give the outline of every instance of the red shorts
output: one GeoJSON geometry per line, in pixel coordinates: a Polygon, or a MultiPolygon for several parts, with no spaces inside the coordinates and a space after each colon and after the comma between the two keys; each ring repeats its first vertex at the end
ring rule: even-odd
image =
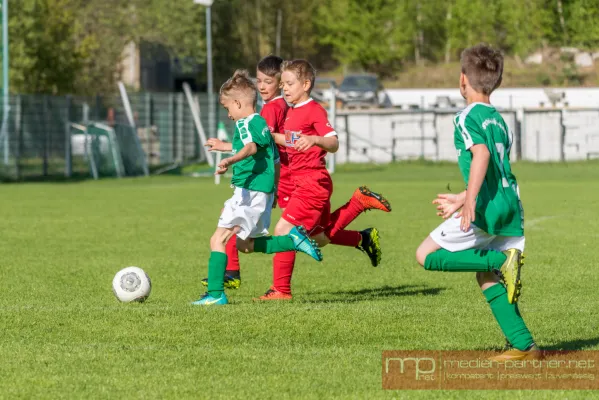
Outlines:
{"type": "Polygon", "coordinates": [[[312,235],[323,232],[330,220],[330,200],[333,190],[333,186],[331,178],[327,171],[317,171],[297,176],[292,176],[291,179],[295,187],[288,202],[284,212],[282,218],[291,223],[297,226],[303,226],[312,235]]]}
{"type": "Polygon", "coordinates": [[[277,194],[277,202],[278,206],[282,209],[286,208],[295,187],[291,179],[291,172],[289,168],[281,166],[280,173],[280,177],[278,185],[277,194]]]}

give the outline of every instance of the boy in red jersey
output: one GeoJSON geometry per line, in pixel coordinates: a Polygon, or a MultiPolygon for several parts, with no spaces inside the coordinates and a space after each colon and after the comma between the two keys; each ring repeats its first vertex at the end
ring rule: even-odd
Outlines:
{"type": "MultiPolygon", "coordinates": [[[[307,60],[285,61],[281,68],[282,85],[286,102],[292,106],[287,112],[283,128],[284,134],[275,129],[271,129],[276,143],[283,148],[285,156],[281,155],[287,164],[287,177],[281,176],[281,180],[288,179],[291,184],[292,192],[279,199],[279,204],[283,210],[282,216],[275,228],[275,235],[287,233],[295,226],[304,226],[321,247],[329,243],[359,248],[368,254],[374,267],[380,262],[381,254],[377,231],[374,227],[361,232],[344,230],[359,214],[366,210],[376,208],[387,212],[391,210],[389,203],[381,196],[364,187],[359,188],[348,202],[331,216],[330,211],[330,199],[333,187],[331,178],[326,168],[325,155],[329,152],[336,152],[338,148],[337,135],[328,120],[326,110],[309,96],[314,85],[315,70],[307,60]]],[[[295,260],[295,252],[282,252],[274,256],[273,285],[259,300],[291,299],[291,278],[295,260]]]]}

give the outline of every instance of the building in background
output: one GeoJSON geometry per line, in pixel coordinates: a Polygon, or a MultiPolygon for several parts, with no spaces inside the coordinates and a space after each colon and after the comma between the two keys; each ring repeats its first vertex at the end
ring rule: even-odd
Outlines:
{"type": "Polygon", "coordinates": [[[173,57],[162,44],[143,42],[139,46],[131,41],[123,50],[123,55],[121,63],[121,79],[127,87],[134,90],[158,92],[177,92],[182,90],[183,83],[187,82],[191,87],[193,91],[206,91],[206,83],[198,78],[205,75],[204,65],[197,63],[194,59],[173,57]]]}

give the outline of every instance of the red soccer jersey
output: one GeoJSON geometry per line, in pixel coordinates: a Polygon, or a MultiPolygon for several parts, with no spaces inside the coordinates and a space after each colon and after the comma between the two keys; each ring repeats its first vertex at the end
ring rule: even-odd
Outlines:
{"type": "MultiPolygon", "coordinates": [[[[278,96],[264,104],[260,114],[266,121],[272,133],[283,133],[285,119],[289,106],[282,96],[278,96]]],[[[281,168],[284,168],[288,166],[288,159],[285,146],[278,146],[281,168]]]]}
{"type": "Polygon", "coordinates": [[[326,110],[311,98],[306,101],[288,109],[284,126],[284,130],[290,169],[294,173],[310,172],[316,170],[326,169],[326,164],[325,157],[327,152],[319,147],[315,146],[303,152],[299,152],[294,149],[294,143],[299,139],[299,135],[315,135],[325,137],[336,136],[336,133],[328,120],[326,110]]]}

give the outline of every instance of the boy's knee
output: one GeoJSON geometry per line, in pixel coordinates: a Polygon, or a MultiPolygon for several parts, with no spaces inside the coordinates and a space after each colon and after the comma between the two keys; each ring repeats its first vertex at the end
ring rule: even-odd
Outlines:
{"type": "Polygon", "coordinates": [[[222,246],[226,245],[226,236],[219,232],[215,232],[217,233],[213,234],[210,240],[210,245],[212,249],[222,246]]]}
{"type": "Polygon", "coordinates": [[[424,267],[426,258],[428,256],[429,252],[425,249],[421,247],[419,247],[416,251],[416,260],[420,266],[424,267]]]}

